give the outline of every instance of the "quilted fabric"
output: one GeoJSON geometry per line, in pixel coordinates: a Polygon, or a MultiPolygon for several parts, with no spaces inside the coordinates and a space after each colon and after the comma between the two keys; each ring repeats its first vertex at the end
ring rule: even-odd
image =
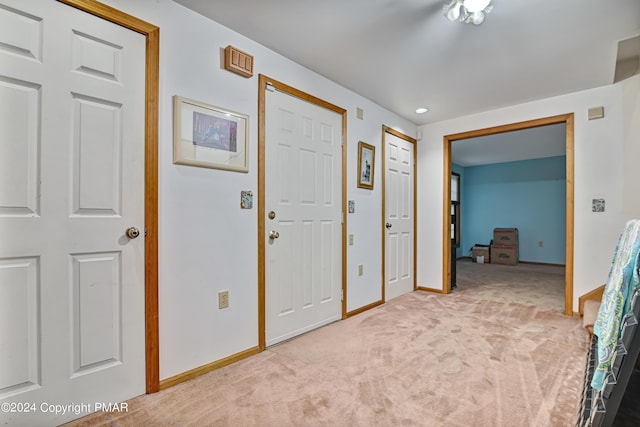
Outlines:
{"type": "Polygon", "coordinates": [[[627,222],[624,232],[620,236],[614,255],[611,268],[606,283],[602,301],[594,327],[594,333],[598,338],[598,364],[593,376],[591,384],[594,389],[602,389],[605,376],[611,365],[614,351],[621,332],[621,322],[630,308],[631,298],[635,289],[640,283],[638,272],[640,265],[640,220],[635,219],[627,222]]]}

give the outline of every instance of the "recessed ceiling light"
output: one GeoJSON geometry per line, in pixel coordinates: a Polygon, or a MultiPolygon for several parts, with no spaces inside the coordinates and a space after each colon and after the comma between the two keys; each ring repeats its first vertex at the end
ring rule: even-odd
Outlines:
{"type": "Polygon", "coordinates": [[[419,114],[423,114],[429,111],[429,109],[428,108],[420,107],[415,110],[415,113],[419,114]]]}

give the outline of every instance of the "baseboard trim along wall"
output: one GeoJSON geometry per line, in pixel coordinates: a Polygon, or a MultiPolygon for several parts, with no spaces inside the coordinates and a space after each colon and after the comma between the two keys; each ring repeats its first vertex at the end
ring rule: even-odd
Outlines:
{"type": "MultiPolygon", "coordinates": [[[[518,260],[519,263],[524,264],[543,265],[547,266],[566,267],[566,264],[549,263],[541,262],[528,261],[518,260]]],[[[471,259],[473,258],[468,256],[464,256],[462,257],[458,257],[456,258],[457,262],[459,260],[471,259]]]]}
{"type": "Polygon", "coordinates": [[[566,265],[565,264],[549,263],[542,262],[524,261],[519,261],[519,263],[525,264],[542,265],[547,266],[566,267],[566,265]]]}
{"type": "Polygon", "coordinates": [[[439,289],[425,287],[419,286],[416,289],[416,290],[442,294],[444,293],[443,290],[439,289]]]}
{"type": "Polygon", "coordinates": [[[163,390],[198,377],[212,371],[223,367],[257,354],[260,353],[260,348],[256,346],[224,358],[196,368],[160,381],[159,388],[163,390]]]}
{"type": "Polygon", "coordinates": [[[346,318],[351,317],[364,312],[381,305],[385,303],[381,300],[375,302],[346,313],[346,318]]]}

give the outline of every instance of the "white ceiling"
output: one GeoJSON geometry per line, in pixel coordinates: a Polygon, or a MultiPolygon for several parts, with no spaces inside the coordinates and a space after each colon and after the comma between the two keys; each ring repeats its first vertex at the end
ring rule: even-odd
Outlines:
{"type": "Polygon", "coordinates": [[[614,83],[618,41],[640,34],[640,0],[493,0],[494,8],[481,26],[449,22],[442,14],[443,0],[174,0],[266,46],[288,58],[338,83],[419,125],[614,83]],[[430,113],[418,115],[413,111],[420,106],[429,107],[430,113]]]}
{"type": "MultiPolygon", "coordinates": [[[[613,83],[618,55],[628,60],[640,55],[640,44],[627,42],[623,44],[624,51],[618,52],[618,42],[640,34],[640,0],[492,0],[494,7],[481,26],[449,22],[442,14],[442,0],[176,0],[175,1],[210,18],[365,97],[419,125],[606,85],[613,83]],[[429,113],[418,115],[413,111],[420,106],[429,107],[429,113]]],[[[451,156],[455,163],[465,166],[565,155],[564,124],[454,142],[451,156]]]]}
{"type": "Polygon", "coordinates": [[[497,134],[454,141],[451,146],[452,162],[464,167],[550,157],[566,155],[566,127],[563,123],[497,134]]]}

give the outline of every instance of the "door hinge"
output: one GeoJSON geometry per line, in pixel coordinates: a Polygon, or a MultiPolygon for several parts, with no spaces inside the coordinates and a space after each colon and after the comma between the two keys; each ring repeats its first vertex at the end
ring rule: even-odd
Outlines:
{"type": "Polygon", "coordinates": [[[267,82],[266,85],[266,90],[270,92],[275,92],[275,88],[274,88],[272,83],[271,82],[267,82]]]}
{"type": "Polygon", "coordinates": [[[340,290],[341,298],[341,302],[344,301],[344,290],[342,289],[340,290]]]}
{"type": "Polygon", "coordinates": [[[341,224],[344,224],[344,212],[341,212],[341,224]]]}

